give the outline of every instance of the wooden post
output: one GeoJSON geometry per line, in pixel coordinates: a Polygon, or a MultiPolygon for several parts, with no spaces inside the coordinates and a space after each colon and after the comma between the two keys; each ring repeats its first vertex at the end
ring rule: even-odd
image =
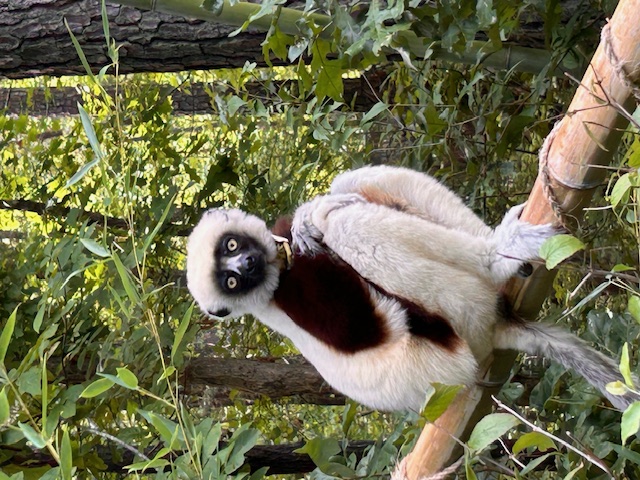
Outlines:
{"type": "MultiPolygon", "coordinates": [[[[562,221],[573,224],[580,219],[582,207],[589,202],[595,188],[601,185],[605,171],[592,166],[609,164],[617,148],[628,120],[620,111],[632,111],[634,107],[632,84],[640,87],[640,0],[621,0],[610,22],[604,29],[600,44],[565,116],[547,141],[547,154],[541,163],[541,172],[534,186],[523,214],[523,219],[533,224],[558,223],[556,212],[561,212],[562,221]],[[554,210],[553,203],[559,207],[554,210]]],[[[442,470],[457,444],[455,438],[466,440],[477,419],[490,412],[492,405],[489,392],[474,388],[459,395],[449,409],[433,424],[425,428],[413,452],[402,462],[402,476],[408,480],[419,480],[442,470]]],[[[514,281],[508,287],[509,296],[518,313],[526,318],[534,319],[550,287],[554,274],[539,267],[526,281],[514,281]]],[[[506,379],[514,357],[507,352],[496,352],[495,356],[502,355],[500,362],[495,359],[488,376],[489,381],[506,379]]]]}

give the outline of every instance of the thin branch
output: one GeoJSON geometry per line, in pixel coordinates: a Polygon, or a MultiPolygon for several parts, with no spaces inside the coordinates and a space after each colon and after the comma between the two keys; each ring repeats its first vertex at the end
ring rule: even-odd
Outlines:
{"type": "MultiPolygon", "coordinates": [[[[50,215],[58,217],[67,217],[70,213],[72,208],[59,205],[50,206],[45,203],[30,200],[20,199],[14,200],[0,199],[0,209],[26,211],[32,212],[41,215],[50,215]]],[[[102,213],[84,210],[80,210],[80,217],[88,218],[90,224],[97,224],[101,226],[106,226],[110,228],[128,229],[129,225],[126,220],[101,214],[102,213]]],[[[175,227],[178,231],[173,235],[178,236],[187,236],[192,229],[181,224],[169,223],[165,228],[175,227]]]]}
{"type": "Polygon", "coordinates": [[[510,408],[500,401],[495,396],[491,396],[497,406],[510,413],[534,431],[542,434],[548,437],[562,445],[598,467],[610,476],[611,480],[615,480],[612,473],[606,465],[597,457],[581,451],[562,439],[535,425],[519,414],[514,410],[510,408]]]}
{"type": "Polygon", "coordinates": [[[123,441],[116,437],[110,434],[99,429],[99,427],[91,420],[89,420],[89,427],[85,429],[92,433],[102,437],[111,441],[125,449],[131,452],[135,455],[141,458],[145,461],[151,461],[151,459],[143,453],[138,450],[134,447],[129,445],[123,441]]]}

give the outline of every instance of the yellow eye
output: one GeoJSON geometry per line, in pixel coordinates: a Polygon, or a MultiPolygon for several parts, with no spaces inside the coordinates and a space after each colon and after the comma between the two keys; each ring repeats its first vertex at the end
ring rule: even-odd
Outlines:
{"type": "Polygon", "coordinates": [[[238,280],[234,277],[228,277],[226,281],[227,287],[231,290],[235,289],[238,285],[238,280]]]}
{"type": "Polygon", "coordinates": [[[236,250],[238,247],[238,242],[234,239],[232,238],[227,241],[227,245],[226,246],[228,251],[232,252],[236,250]]]}

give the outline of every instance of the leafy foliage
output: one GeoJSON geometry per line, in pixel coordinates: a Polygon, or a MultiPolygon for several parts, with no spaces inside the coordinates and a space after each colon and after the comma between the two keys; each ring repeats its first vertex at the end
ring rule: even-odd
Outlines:
{"type": "MultiPolygon", "coordinates": [[[[495,223],[509,205],[524,201],[537,171],[535,152],[549,129],[548,120],[565,109],[574,87],[569,80],[551,75],[558,65],[578,64],[597,33],[590,3],[567,18],[560,3],[494,1],[374,2],[349,8],[336,2],[307,2],[305,11],[330,14],[335,29],[328,30],[308,16],[294,37],[273,23],[263,46],[264,52],[295,63],[293,67],[260,70],[250,63],[237,70],[159,75],[118,76],[118,48],[104,26],[110,61],[97,74],[53,83],[77,82],[85,95],[77,117],[48,118],[0,116],[0,199],[0,230],[20,234],[0,240],[0,476],[14,478],[108,478],[122,474],[159,478],[261,478],[265,471],[250,472],[244,456],[256,443],[306,442],[301,449],[318,465],[311,478],[376,478],[389,474],[397,458],[407,454],[425,422],[435,420],[452,399],[454,390],[436,387],[422,414],[403,417],[366,411],[350,402],[342,409],[260,399],[249,403],[235,390],[226,406],[210,406],[184,392],[184,363],[202,347],[197,312],[183,285],[184,236],[205,208],[237,205],[272,221],[307,198],[325,190],[337,171],[371,162],[396,163],[427,171],[448,182],[488,223],[495,223]],[[550,65],[536,74],[485,68],[484,59],[518,34],[521,17],[536,14],[544,21],[542,44],[551,48],[550,65]],[[173,112],[172,95],[177,89],[188,91],[194,82],[207,82],[215,115],[178,116],[173,112]],[[374,106],[363,113],[344,98],[344,78],[362,78],[362,95],[375,96],[374,106]],[[431,60],[437,49],[471,57],[471,66],[444,64],[431,60]],[[360,457],[344,448],[351,439],[378,439],[360,457]],[[250,93],[247,84],[258,80],[272,94],[269,98],[250,93]],[[294,80],[295,88],[280,89],[282,79],[294,80]],[[117,94],[110,97],[103,86],[114,82],[117,94]],[[416,57],[413,38],[424,53],[416,57]],[[113,448],[116,457],[102,455],[113,448]]],[[[640,335],[637,270],[640,235],[637,211],[639,147],[636,127],[630,132],[621,159],[628,167],[603,187],[596,202],[609,208],[590,211],[582,226],[583,258],[577,258],[576,238],[548,247],[554,264],[573,255],[562,270],[545,313],[615,356],[626,342],[632,346],[620,369],[628,373],[636,360],[634,344],[640,335]]],[[[638,476],[637,404],[621,415],[601,406],[601,399],[582,381],[553,364],[531,382],[527,363],[501,395],[504,402],[524,404],[527,418],[550,432],[572,432],[569,441],[605,460],[616,475],[638,476]]],[[[597,478],[602,472],[539,432],[533,432],[500,412],[480,421],[467,446],[466,472],[469,477],[487,478],[480,468],[489,449],[501,466],[532,478],[597,478]]],[[[209,329],[207,349],[220,356],[284,357],[294,352],[289,344],[249,317],[209,329]]],[[[278,10],[282,2],[264,2],[257,17],[278,10]]],[[[638,388],[631,374],[623,388],[638,388]]],[[[38,78],[33,87],[53,81],[38,78]]]]}

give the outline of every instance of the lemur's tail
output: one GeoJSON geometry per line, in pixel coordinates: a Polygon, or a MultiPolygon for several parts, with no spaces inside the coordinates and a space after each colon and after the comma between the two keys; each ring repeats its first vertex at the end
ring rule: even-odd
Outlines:
{"type": "Polygon", "coordinates": [[[558,362],[567,368],[573,369],[604,394],[615,407],[623,410],[633,402],[640,400],[640,395],[629,391],[624,395],[614,395],[608,392],[605,387],[609,383],[619,380],[624,381],[617,364],[610,358],[597,351],[573,334],[555,326],[541,323],[514,321],[497,324],[494,340],[496,349],[512,349],[535,355],[542,355],[558,362]]]}

